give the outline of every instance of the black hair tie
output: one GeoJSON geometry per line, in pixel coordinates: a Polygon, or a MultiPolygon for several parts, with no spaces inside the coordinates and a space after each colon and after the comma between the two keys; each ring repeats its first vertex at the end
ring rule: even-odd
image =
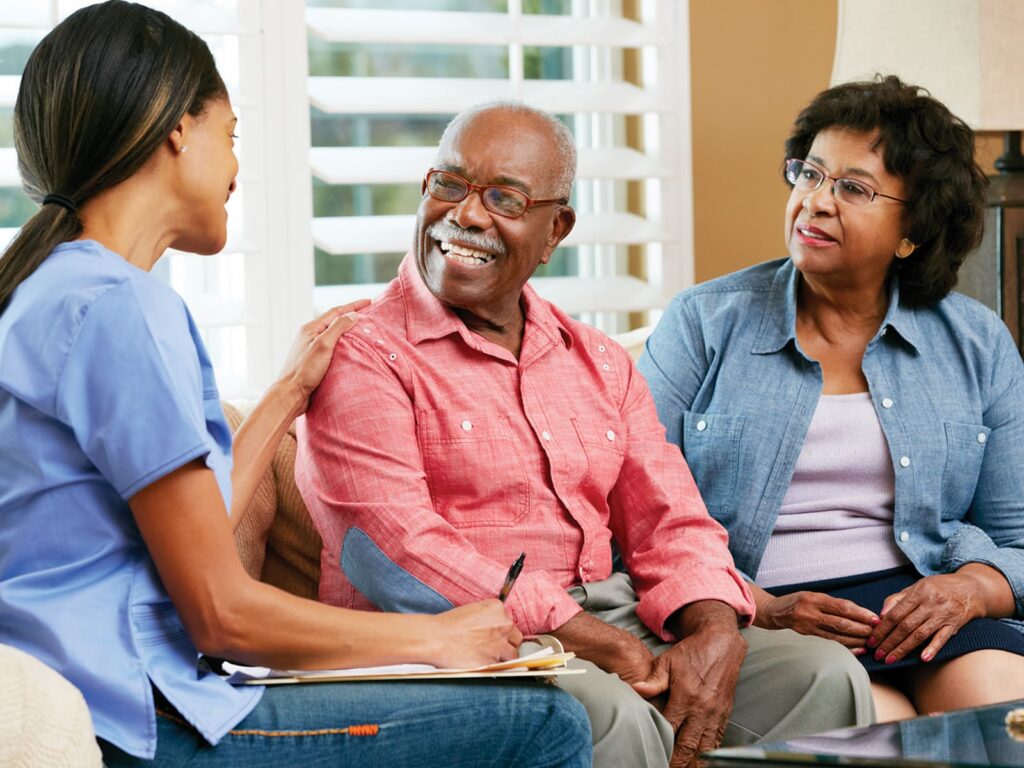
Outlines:
{"type": "Polygon", "coordinates": [[[68,197],[61,194],[52,193],[46,195],[42,201],[43,205],[54,203],[64,208],[73,214],[77,214],[78,208],[74,202],[68,197]]]}

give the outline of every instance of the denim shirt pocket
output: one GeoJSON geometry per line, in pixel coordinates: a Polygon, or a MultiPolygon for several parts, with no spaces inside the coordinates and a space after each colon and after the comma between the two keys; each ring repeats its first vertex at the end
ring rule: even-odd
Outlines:
{"type": "Polygon", "coordinates": [[[739,473],[741,441],[745,417],[714,413],[683,412],[683,453],[691,472],[709,510],[721,508],[732,502],[739,473]]]}
{"type": "Polygon", "coordinates": [[[943,423],[946,442],[945,462],[942,475],[941,498],[941,511],[943,520],[960,519],[970,507],[977,485],[984,456],[985,448],[991,429],[981,424],[970,424],[947,421],[943,423]]]}
{"type": "Polygon", "coordinates": [[[491,411],[474,411],[463,409],[437,409],[417,412],[417,438],[430,491],[435,510],[456,528],[515,525],[529,509],[529,488],[526,470],[508,425],[502,416],[491,411]]]}

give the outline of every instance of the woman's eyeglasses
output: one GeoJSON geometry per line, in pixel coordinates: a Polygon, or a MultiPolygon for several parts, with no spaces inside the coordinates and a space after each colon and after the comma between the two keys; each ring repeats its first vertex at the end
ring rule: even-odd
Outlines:
{"type": "Polygon", "coordinates": [[[856,206],[866,205],[877,197],[883,197],[905,203],[909,201],[879,192],[868,184],[859,180],[847,178],[838,178],[830,176],[822,168],[807,160],[791,158],[785,161],[785,176],[789,183],[802,192],[811,192],[820,188],[825,179],[833,181],[831,190],[836,199],[848,204],[856,206]]]}
{"type": "Polygon", "coordinates": [[[516,188],[500,185],[476,185],[455,173],[433,169],[426,174],[421,192],[427,192],[433,198],[443,202],[456,203],[463,200],[474,191],[479,192],[482,204],[488,211],[507,218],[517,218],[523,216],[531,207],[547,204],[568,204],[568,198],[535,200],[516,188]]]}

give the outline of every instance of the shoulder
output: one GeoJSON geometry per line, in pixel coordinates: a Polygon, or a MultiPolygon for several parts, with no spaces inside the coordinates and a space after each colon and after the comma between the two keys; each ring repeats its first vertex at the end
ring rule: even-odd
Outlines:
{"type": "Polygon", "coordinates": [[[593,356],[604,356],[610,354],[614,357],[621,357],[631,360],[627,351],[606,333],[588,324],[573,318],[554,304],[535,295],[534,301],[539,302],[544,308],[555,325],[561,327],[568,334],[572,348],[582,350],[593,356]]]}
{"type": "Polygon", "coordinates": [[[169,285],[149,273],[130,264],[120,256],[91,241],[76,241],[59,246],[24,285],[35,293],[30,311],[45,314],[60,327],[74,325],[98,307],[112,311],[127,309],[156,318],[168,315],[183,320],[187,312],[183,300],[169,285]]]}
{"type": "Polygon", "coordinates": [[[337,340],[331,364],[320,386],[322,390],[347,393],[354,384],[371,387],[398,385],[404,388],[411,387],[419,358],[414,341],[410,335],[409,307],[400,283],[396,278],[368,307],[358,311],[355,324],[337,340]]]}
{"type": "Polygon", "coordinates": [[[407,304],[400,282],[395,278],[382,293],[373,299],[371,305],[357,312],[357,320],[351,329],[339,338],[338,347],[368,351],[380,354],[396,345],[408,342],[407,321],[407,304]]]}
{"type": "Polygon", "coordinates": [[[733,336],[737,333],[756,332],[763,320],[765,311],[771,304],[780,314],[785,312],[784,290],[788,284],[792,267],[787,258],[765,262],[691,287],[675,296],[667,307],[655,333],[660,338],[668,334],[674,338],[682,336],[713,338],[720,336],[733,336]]]}
{"type": "Polygon", "coordinates": [[[992,333],[1004,327],[1003,322],[995,312],[981,302],[956,291],[952,291],[934,305],[919,310],[926,318],[930,315],[942,318],[967,328],[975,328],[987,333],[992,333]]]}
{"type": "Polygon", "coordinates": [[[703,306],[755,300],[770,293],[782,269],[788,265],[788,259],[777,259],[752,266],[739,271],[698,284],[686,289],[676,296],[673,302],[680,304],[699,304],[703,306]]]}
{"type": "Polygon", "coordinates": [[[934,305],[915,309],[914,314],[918,324],[921,346],[926,355],[936,355],[941,347],[946,347],[945,354],[951,354],[984,376],[984,371],[991,370],[993,366],[1009,364],[1015,369],[1020,367],[1020,356],[1010,333],[1002,319],[984,304],[958,292],[952,292],[934,305]]]}
{"type": "Polygon", "coordinates": [[[0,366],[22,380],[8,382],[16,389],[18,383],[27,384],[31,377],[36,385],[58,378],[71,349],[82,342],[99,348],[125,349],[138,334],[131,332],[141,322],[147,335],[173,340],[181,336],[190,341],[188,314],[183,301],[170,287],[148,273],[129,264],[120,257],[89,241],[76,242],[60,245],[33,274],[18,287],[8,308],[0,318],[0,359],[20,364],[0,366]]]}
{"type": "Polygon", "coordinates": [[[125,263],[121,266],[114,265],[104,277],[97,281],[91,300],[81,308],[79,327],[73,329],[72,348],[85,347],[78,355],[88,355],[94,365],[105,359],[111,362],[120,358],[128,361],[142,355],[161,356],[166,364],[172,365],[196,358],[196,329],[183,299],[166,283],[149,273],[125,263]]]}

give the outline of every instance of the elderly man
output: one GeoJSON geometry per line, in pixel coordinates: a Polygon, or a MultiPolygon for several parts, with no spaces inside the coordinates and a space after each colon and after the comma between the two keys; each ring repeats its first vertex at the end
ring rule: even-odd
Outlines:
{"type": "Polygon", "coordinates": [[[576,165],[572,137],[556,118],[519,104],[498,103],[475,108],[455,118],[442,138],[434,166],[425,176],[413,247],[394,280],[336,347],[332,366],[300,427],[296,479],[323,539],[321,600],[341,606],[431,612],[496,595],[512,562],[525,551],[525,568],[505,604],[525,635],[552,634],[577,655],[588,674],[559,678],[591,714],[598,766],[687,764],[718,743],[746,743],[868,722],[873,714],[866,674],[848,650],[826,640],[748,627],[754,608],[749,590],[732,565],[723,530],[708,516],[679,449],[666,443],[649,391],[625,352],[597,330],[575,321],[538,297],[526,282],[572,229],[576,216],[567,203],[576,165]],[[612,575],[613,540],[630,573],[612,575]]]}

